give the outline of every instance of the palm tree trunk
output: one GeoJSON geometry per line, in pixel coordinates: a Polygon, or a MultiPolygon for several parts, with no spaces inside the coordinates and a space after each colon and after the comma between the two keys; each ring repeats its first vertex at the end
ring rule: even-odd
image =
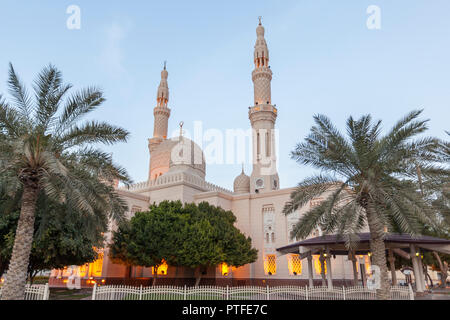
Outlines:
{"type": "Polygon", "coordinates": [[[445,262],[443,263],[440,257],[436,251],[433,251],[432,253],[438,262],[440,270],[441,278],[441,282],[440,286],[443,288],[447,287],[446,286],[446,280],[448,276],[448,264],[445,262]]]}
{"type": "Polygon", "coordinates": [[[388,271],[386,257],[386,249],[383,237],[382,239],[380,230],[383,230],[383,226],[379,222],[376,216],[375,212],[373,212],[369,204],[366,209],[368,224],[371,236],[370,245],[370,249],[372,253],[372,265],[378,266],[380,270],[380,289],[377,289],[377,300],[389,300],[390,296],[390,284],[388,278],[388,271]]]}
{"type": "Polygon", "coordinates": [[[5,284],[2,291],[2,300],[23,300],[25,296],[25,288],[30,254],[32,246],[34,232],[35,210],[39,190],[35,184],[24,185],[24,191],[22,197],[21,211],[16,231],[12,255],[11,258],[6,276],[5,284]]]}

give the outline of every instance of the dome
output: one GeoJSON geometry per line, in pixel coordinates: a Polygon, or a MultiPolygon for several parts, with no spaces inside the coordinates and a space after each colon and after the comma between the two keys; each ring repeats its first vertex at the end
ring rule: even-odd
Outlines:
{"type": "Polygon", "coordinates": [[[242,169],[242,173],[234,179],[234,192],[239,194],[248,193],[250,192],[250,177],[245,174],[243,170],[242,169]]]}
{"type": "Polygon", "coordinates": [[[175,144],[171,150],[171,154],[169,166],[171,171],[189,171],[199,176],[204,179],[206,170],[205,158],[202,150],[196,143],[189,139],[182,136],[175,139],[175,144]]]}
{"type": "Polygon", "coordinates": [[[200,147],[190,139],[183,137],[176,137],[176,138],[164,140],[155,149],[151,151],[150,172],[150,178],[154,179],[169,171],[173,172],[180,171],[187,171],[204,179],[205,175],[206,167],[204,155],[200,147]]]}

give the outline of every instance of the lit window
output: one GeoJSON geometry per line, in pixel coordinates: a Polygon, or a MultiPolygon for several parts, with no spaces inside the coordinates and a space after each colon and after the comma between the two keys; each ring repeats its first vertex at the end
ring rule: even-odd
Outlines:
{"type": "MultiPolygon", "coordinates": [[[[368,274],[372,273],[371,272],[371,267],[370,260],[368,256],[363,256],[361,255],[358,257],[363,258],[364,258],[364,262],[367,275],[368,274]]],[[[356,263],[357,272],[359,272],[359,267],[360,263],[356,263]]]]}
{"type": "Polygon", "coordinates": [[[227,276],[229,273],[229,267],[226,263],[222,263],[221,266],[221,271],[223,276],[227,276]]]}
{"type": "Polygon", "coordinates": [[[268,275],[275,275],[276,273],[276,255],[270,254],[268,255],[266,255],[264,261],[264,266],[265,274],[268,275]]]}
{"type": "MultiPolygon", "coordinates": [[[[167,275],[168,267],[167,263],[163,260],[161,265],[158,267],[157,271],[157,275],[167,275]]],[[[154,267],[152,267],[152,274],[154,274],[154,267]]]]}
{"type": "Polygon", "coordinates": [[[91,264],[92,276],[99,277],[101,277],[102,273],[103,261],[103,253],[100,253],[97,260],[92,263],[91,264]]]}
{"type": "MultiPolygon", "coordinates": [[[[314,264],[316,272],[316,274],[320,275],[322,270],[321,266],[320,257],[319,255],[315,255],[313,256],[314,260],[314,264]]],[[[326,260],[323,261],[324,267],[324,273],[327,274],[327,271],[326,260]]]]}
{"type": "Polygon", "coordinates": [[[291,254],[287,256],[288,262],[288,267],[290,275],[301,275],[302,271],[302,262],[299,255],[297,254],[291,254]]]}

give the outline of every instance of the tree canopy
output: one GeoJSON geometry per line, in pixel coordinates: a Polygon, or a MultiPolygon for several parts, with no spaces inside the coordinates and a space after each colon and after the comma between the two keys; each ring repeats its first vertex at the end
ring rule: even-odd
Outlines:
{"type": "MultiPolygon", "coordinates": [[[[85,215],[73,211],[73,208],[55,202],[41,193],[38,198],[32,248],[28,268],[28,275],[31,281],[35,274],[40,271],[60,268],[70,265],[81,265],[94,261],[97,257],[97,253],[94,247],[101,247],[103,243],[103,234],[107,228],[107,219],[105,214],[98,213],[94,221],[90,215],[85,215]]],[[[0,277],[8,266],[12,251],[14,240],[14,233],[16,229],[20,212],[19,204],[18,203],[0,216],[0,277]]],[[[0,202],[0,206],[4,206],[11,200],[3,196],[0,202]]]]}
{"type": "Polygon", "coordinates": [[[373,264],[381,269],[381,289],[376,292],[380,299],[388,299],[387,268],[383,238],[386,231],[396,230],[413,235],[420,234],[424,225],[437,226],[436,213],[430,201],[421,194],[417,182],[417,173],[420,168],[421,175],[437,187],[437,181],[448,180],[449,171],[445,164],[446,159],[443,153],[443,143],[434,137],[417,137],[428,129],[428,120],[418,119],[422,111],[417,110],[407,114],[382,136],[381,121],[373,121],[369,114],[357,119],[349,117],[346,124],[346,135],[342,134],[325,115],[318,115],[314,117],[315,122],[304,142],[299,143],[292,153],[292,158],[298,162],[319,169],[322,173],[303,180],[292,194],[289,202],[285,205],[284,212],[290,214],[316,197],[321,196],[325,198],[321,204],[308,210],[300,219],[294,229],[293,236],[304,238],[319,226],[326,234],[335,232],[346,238],[348,247],[356,247],[358,240],[357,233],[368,226],[371,236],[370,248],[373,254],[373,264]]]}
{"type": "Polygon", "coordinates": [[[25,294],[25,284],[34,234],[35,213],[39,194],[43,192],[53,200],[71,207],[77,212],[94,216],[100,211],[105,212],[114,219],[121,219],[126,209],[126,204],[115,191],[114,184],[119,181],[127,183],[131,180],[123,168],[113,163],[111,154],[101,150],[97,146],[101,144],[108,145],[127,141],[129,133],[121,128],[102,121],[82,120],[105,101],[103,94],[98,88],[89,87],[68,95],[73,85],[64,83],[61,72],[52,65],[44,68],[39,74],[33,84],[31,94],[19,78],[11,63],[10,65],[8,83],[10,102],[0,95],[0,186],[11,196],[21,189],[22,194],[20,213],[15,234],[13,248],[6,279],[2,291],[2,300],[23,299],[25,294]]]}
{"type": "Polygon", "coordinates": [[[257,257],[257,250],[251,247],[251,239],[242,234],[234,225],[236,219],[231,211],[227,211],[204,202],[199,204],[183,204],[179,201],[165,201],[157,205],[152,205],[149,211],[136,213],[129,222],[123,222],[113,234],[113,241],[110,246],[110,254],[113,259],[118,260],[125,264],[149,267],[157,267],[164,261],[173,266],[188,267],[197,270],[197,286],[201,278],[201,268],[225,263],[232,266],[238,267],[255,261],[257,257]]]}

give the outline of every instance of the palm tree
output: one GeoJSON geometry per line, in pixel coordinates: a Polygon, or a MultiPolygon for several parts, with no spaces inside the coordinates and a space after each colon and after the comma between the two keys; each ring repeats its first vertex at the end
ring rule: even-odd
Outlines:
{"type": "Polygon", "coordinates": [[[81,119],[102,104],[105,100],[101,91],[93,86],[67,96],[72,84],[63,84],[61,72],[51,65],[43,69],[34,82],[32,97],[17,76],[12,64],[10,64],[8,86],[12,99],[12,104],[7,103],[0,95],[0,187],[5,188],[11,195],[22,189],[22,195],[20,216],[15,236],[13,250],[2,293],[2,300],[23,299],[30,253],[32,244],[36,205],[39,192],[43,191],[49,197],[71,206],[86,215],[94,215],[98,212],[108,212],[111,218],[120,219],[126,209],[126,205],[115,192],[113,185],[115,181],[130,182],[126,171],[112,162],[111,155],[88,145],[93,144],[112,144],[126,141],[129,133],[123,129],[103,122],[91,121],[80,123],[81,119]]]}
{"type": "Polygon", "coordinates": [[[318,115],[314,117],[315,123],[305,141],[297,145],[291,156],[299,163],[313,166],[323,172],[301,182],[284,207],[284,214],[290,214],[319,195],[326,198],[320,205],[311,209],[303,215],[295,227],[291,236],[305,239],[318,225],[326,234],[335,232],[344,238],[349,248],[356,246],[358,240],[357,233],[368,226],[371,235],[370,248],[372,255],[372,264],[378,266],[381,272],[381,287],[377,292],[378,299],[389,299],[389,293],[384,238],[386,230],[397,230],[414,235],[419,234],[423,223],[433,224],[434,220],[429,204],[421,195],[414,180],[417,176],[416,164],[421,163],[421,175],[430,179],[449,174],[446,169],[434,164],[441,159],[436,150],[438,143],[437,139],[429,138],[412,139],[427,130],[427,120],[416,120],[422,111],[413,111],[400,120],[386,135],[381,136],[381,121],[373,122],[370,115],[363,116],[357,121],[351,117],[346,121],[347,137],[340,133],[326,116],[318,115]]]}

